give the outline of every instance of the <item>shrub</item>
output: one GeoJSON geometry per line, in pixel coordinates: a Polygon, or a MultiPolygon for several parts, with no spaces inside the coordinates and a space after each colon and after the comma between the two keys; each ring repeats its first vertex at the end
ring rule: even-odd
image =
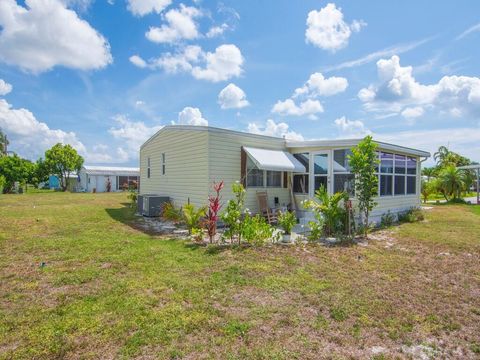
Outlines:
{"type": "Polygon", "coordinates": [[[202,242],[203,240],[204,234],[203,229],[199,228],[192,228],[191,231],[191,239],[196,242],[202,242]]]}
{"type": "Polygon", "coordinates": [[[206,212],[206,207],[202,207],[197,209],[196,210],[193,204],[185,204],[182,209],[183,219],[188,230],[190,235],[192,234],[192,229],[200,227],[200,223],[201,219],[205,216],[206,212]]]}
{"type": "Polygon", "coordinates": [[[180,209],[175,208],[174,204],[170,202],[168,202],[163,205],[161,213],[161,217],[167,221],[171,221],[175,223],[181,222],[182,218],[182,210],[180,209]]]}
{"type": "Polygon", "coordinates": [[[348,195],[344,192],[338,192],[330,196],[325,187],[321,186],[315,193],[315,200],[308,200],[304,202],[304,207],[313,211],[315,218],[319,220],[319,224],[322,224],[322,233],[328,236],[330,236],[345,229],[346,215],[346,210],[340,206],[340,202],[348,200],[348,195]]]}
{"type": "Polygon", "coordinates": [[[424,215],[423,211],[419,208],[411,208],[409,210],[399,214],[398,217],[398,221],[402,223],[406,222],[411,223],[424,220],[424,215]]]}
{"type": "Polygon", "coordinates": [[[380,227],[384,228],[391,227],[395,222],[395,215],[393,215],[389,209],[386,213],[382,214],[380,223],[380,227]]]}
{"type": "Polygon", "coordinates": [[[255,246],[259,246],[263,245],[270,240],[274,241],[275,228],[266,222],[265,218],[259,215],[253,216],[253,217],[247,214],[243,221],[242,232],[242,236],[245,241],[250,244],[255,246]]]}
{"type": "Polygon", "coordinates": [[[127,196],[131,203],[130,204],[131,207],[135,207],[138,198],[138,194],[136,190],[130,190],[127,196]]]}
{"type": "Polygon", "coordinates": [[[238,238],[238,242],[240,245],[242,234],[242,217],[244,210],[244,203],[246,191],[241,183],[235,182],[237,183],[232,184],[232,191],[234,195],[234,199],[229,200],[225,212],[221,216],[221,218],[225,224],[227,228],[225,232],[224,231],[224,236],[229,237],[232,243],[235,236],[238,238]]]}
{"type": "Polygon", "coordinates": [[[283,212],[280,212],[278,216],[278,224],[283,230],[286,235],[290,235],[293,228],[296,225],[297,221],[295,214],[292,212],[287,211],[283,212]]]}
{"type": "Polygon", "coordinates": [[[205,223],[206,225],[209,237],[210,243],[212,243],[217,231],[218,214],[221,208],[220,199],[220,192],[223,188],[224,184],[223,180],[219,183],[213,183],[213,187],[215,195],[209,197],[209,203],[207,215],[205,223]]]}

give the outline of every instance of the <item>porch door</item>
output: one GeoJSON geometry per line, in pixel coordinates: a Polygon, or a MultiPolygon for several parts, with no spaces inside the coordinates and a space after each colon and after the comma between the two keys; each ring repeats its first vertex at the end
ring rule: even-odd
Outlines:
{"type": "Polygon", "coordinates": [[[322,186],[326,188],[329,193],[331,192],[330,185],[330,164],[329,157],[330,155],[328,151],[318,152],[313,154],[313,177],[312,182],[313,188],[310,196],[314,196],[316,191],[322,186]]]}

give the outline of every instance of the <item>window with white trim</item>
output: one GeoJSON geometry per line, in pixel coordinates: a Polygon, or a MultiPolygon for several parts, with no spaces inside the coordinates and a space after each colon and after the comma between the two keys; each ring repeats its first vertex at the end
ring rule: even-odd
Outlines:
{"type": "Polygon", "coordinates": [[[397,196],[412,195],[416,194],[417,172],[417,158],[400,154],[395,154],[381,151],[379,154],[379,160],[380,162],[378,167],[379,185],[379,196],[397,196]]]}
{"type": "Polygon", "coordinates": [[[150,166],[151,164],[150,157],[148,157],[147,160],[147,178],[150,178],[151,176],[151,170],[150,166]]]}
{"type": "Polygon", "coordinates": [[[347,192],[350,196],[354,196],[355,182],[355,176],[351,172],[349,164],[348,156],[352,154],[350,149],[338,149],[333,151],[333,176],[334,186],[333,193],[342,192],[347,192]]]}
{"type": "Polygon", "coordinates": [[[293,173],[293,192],[297,194],[308,194],[309,188],[309,153],[298,153],[293,155],[305,168],[307,172],[301,173],[293,173]]]}

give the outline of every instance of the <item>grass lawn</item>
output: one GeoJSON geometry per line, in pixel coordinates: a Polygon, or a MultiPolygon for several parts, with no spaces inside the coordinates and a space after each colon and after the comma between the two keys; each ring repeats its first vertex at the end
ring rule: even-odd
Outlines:
{"type": "Polygon", "coordinates": [[[423,223],[408,224],[375,234],[367,246],[324,247],[317,245],[286,247],[278,246],[224,250],[191,246],[183,241],[166,239],[143,232],[133,225],[138,220],[126,205],[126,194],[83,194],[40,193],[34,194],[0,196],[0,358],[10,359],[97,358],[181,358],[192,359],[213,358],[228,359],[385,358],[418,356],[417,350],[438,358],[474,358],[480,355],[480,207],[464,206],[434,206],[423,223]]]}

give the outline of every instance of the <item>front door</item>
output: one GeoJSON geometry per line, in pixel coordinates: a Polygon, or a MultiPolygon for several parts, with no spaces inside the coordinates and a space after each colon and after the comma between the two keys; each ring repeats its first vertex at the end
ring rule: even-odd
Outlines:
{"type": "Polygon", "coordinates": [[[313,158],[312,160],[314,165],[312,171],[313,181],[311,182],[312,186],[310,196],[314,196],[316,191],[322,186],[326,188],[329,193],[330,191],[330,176],[329,155],[329,151],[323,152],[317,152],[312,154],[313,158]]]}

